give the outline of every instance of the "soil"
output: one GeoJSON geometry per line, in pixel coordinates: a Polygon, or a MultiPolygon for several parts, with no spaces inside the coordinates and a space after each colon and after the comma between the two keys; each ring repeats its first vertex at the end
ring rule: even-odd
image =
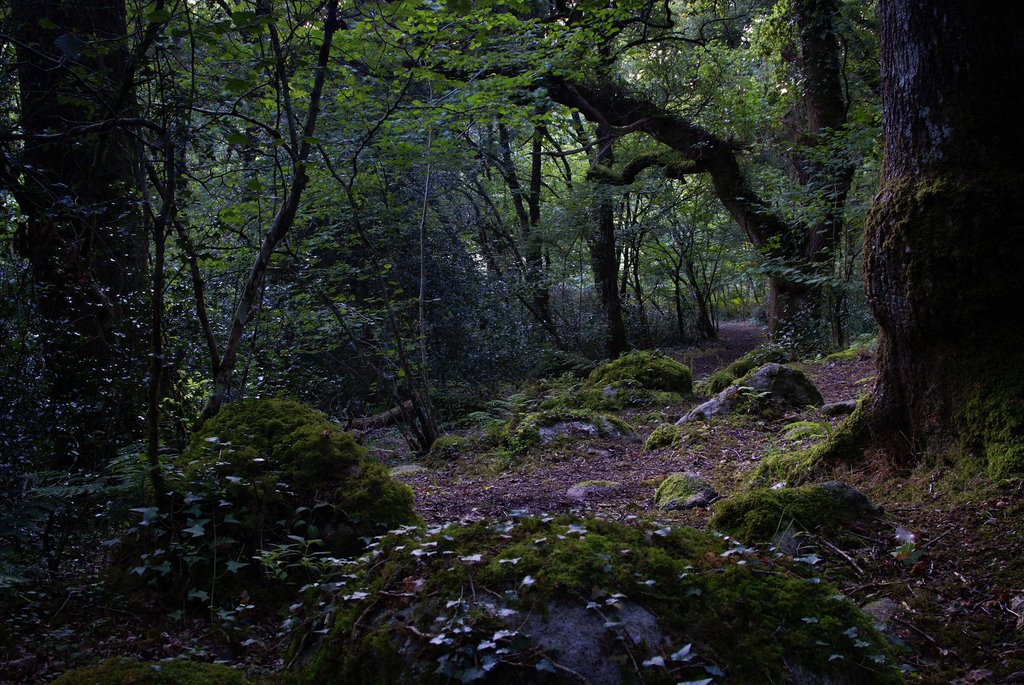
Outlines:
{"type": "MultiPolygon", "coordinates": [[[[929,464],[909,473],[896,470],[880,455],[870,455],[856,468],[829,475],[857,487],[882,509],[879,518],[839,540],[810,534],[803,538],[801,552],[821,556],[820,576],[875,613],[900,652],[909,681],[928,683],[1024,683],[1024,497],[1022,480],[991,483],[968,469],[929,464]]],[[[414,488],[418,510],[429,523],[514,513],[569,512],[615,519],[652,517],[669,522],[705,528],[711,508],[661,512],[654,504],[655,486],[665,475],[682,470],[702,476],[724,496],[740,488],[746,474],[769,452],[807,447],[814,439],[795,443],[784,438],[786,424],[798,420],[817,422],[827,432],[843,419],[827,419],[812,412],[778,421],[721,421],[710,424],[707,437],[694,444],[645,452],[642,442],[587,440],[553,446],[511,464],[482,449],[462,455],[455,463],[398,476],[414,488]],[[582,500],[567,494],[572,485],[591,480],[613,481],[621,487],[591,489],[582,500]]],[[[282,668],[291,635],[277,617],[253,611],[238,616],[233,626],[209,617],[184,620],[140,609],[140,603],[114,600],[97,584],[103,556],[91,548],[53,574],[49,583],[26,594],[0,618],[0,683],[43,683],[67,668],[110,655],[132,655],[150,659],[179,656],[230,663],[255,676],[282,668]]],[[[800,364],[828,402],[853,399],[870,390],[875,362],[867,352],[853,359],[800,364]]],[[[763,341],[763,331],[749,323],[722,324],[718,340],[699,348],[669,352],[692,367],[697,380],[743,355],[763,341]]],[[[674,422],[700,398],[675,405],[622,411],[642,439],[662,423],[674,422]]],[[[380,432],[381,446],[396,447],[397,441],[380,432]]]]}

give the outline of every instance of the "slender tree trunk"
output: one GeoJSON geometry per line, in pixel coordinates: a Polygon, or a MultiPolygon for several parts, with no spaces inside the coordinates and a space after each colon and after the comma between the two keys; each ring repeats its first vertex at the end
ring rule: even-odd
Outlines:
{"type": "Polygon", "coordinates": [[[865,275],[868,299],[880,325],[878,377],[867,415],[872,438],[907,463],[927,452],[973,453],[985,459],[990,475],[1024,474],[1024,307],[1024,278],[1024,177],[1019,164],[1024,155],[1018,98],[1024,87],[1024,4],[1011,0],[971,4],[951,0],[885,0],[881,1],[884,162],[882,187],[867,221],[865,275]]]}
{"type": "MultiPolygon", "coordinates": [[[[264,236],[258,253],[242,289],[222,356],[214,368],[213,389],[197,422],[197,427],[218,412],[226,397],[233,377],[244,332],[249,321],[258,309],[257,295],[262,289],[271,258],[278,245],[287,235],[293,226],[303,193],[308,182],[307,166],[318,119],[333,36],[341,26],[338,16],[338,0],[331,0],[328,5],[323,36],[317,58],[315,76],[304,124],[300,130],[295,123],[295,113],[287,99],[288,119],[291,123],[294,154],[291,182],[287,194],[264,236]]],[[[284,58],[276,39],[276,30],[270,31],[276,49],[277,71],[282,92],[287,93],[290,87],[284,74],[284,58]]]]}
{"type": "Polygon", "coordinates": [[[115,455],[117,447],[138,432],[143,395],[137,391],[142,379],[144,338],[141,325],[146,277],[146,241],[134,195],[137,175],[137,149],[126,129],[110,125],[102,132],[72,136],[73,130],[131,116],[133,105],[130,71],[127,66],[125,3],[121,0],[15,0],[12,5],[13,29],[17,38],[18,76],[21,101],[20,124],[26,136],[19,172],[24,181],[15,193],[25,219],[18,232],[16,245],[31,267],[41,324],[46,374],[54,413],[45,419],[54,429],[54,465],[59,468],[98,468],[115,455]],[[39,136],[63,133],[69,136],[44,139],[39,136]]]}
{"type": "MultiPolygon", "coordinates": [[[[592,229],[588,242],[595,285],[599,294],[603,318],[606,328],[605,353],[612,358],[616,358],[628,349],[628,340],[622,316],[622,310],[618,287],[619,266],[616,247],[614,201],[604,184],[594,183],[592,229]]],[[[612,150],[606,128],[599,125],[597,130],[598,148],[594,163],[608,166],[612,164],[612,150]]]]}

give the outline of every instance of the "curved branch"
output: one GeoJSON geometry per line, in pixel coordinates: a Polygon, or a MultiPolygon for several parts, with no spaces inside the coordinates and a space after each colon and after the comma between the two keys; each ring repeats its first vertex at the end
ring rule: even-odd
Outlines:
{"type": "Polygon", "coordinates": [[[701,164],[692,160],[683,159],[676,155],[661,153],[651,153],[637,156],[628,162],[618,171],[606,165],[596,164],[592,165],[587,174],[588,180],[595,180],[609,185],[622,186],[632,184],[640,173],[651,167],[662,167],[667,178],[683,181],[687,175],[691,175],[705,171],[701,164]]]}
{"type": "Polygon", "coordinates": [[[549,95],[555,102],[579,109],[584,116],[599,124],[647,134],[673,150],[684,160],[697,165],[693,173],[704,171],[710,174],[716,195],[756,248],[767,247],[771,239],[786,234],[792,227],[779,216],[759,197],[739,165],[737,157],[738,146],[687,120],[648,101],[626,92],[623,88],[610,84],[592,86],[553,79],[546,84],[549,95]]]}

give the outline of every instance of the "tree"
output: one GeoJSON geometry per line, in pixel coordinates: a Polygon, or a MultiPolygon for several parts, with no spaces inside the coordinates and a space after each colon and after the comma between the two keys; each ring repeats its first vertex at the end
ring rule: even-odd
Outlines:
{"type": "MultiPolygon", "coordinates": [[[[634,88],[631,72],[639,64],[661,58],[642,54],[653,44],[672,51],[674,43],[692,43],[707,49],[735,49],[743,42],[729,26],[743,31],[754,7],[737,12],[737,16],[713,16],[698,24],[697,37],[679,39],[680,31],[667,31],[649,16],[644,21],[631,16],[604,35],[603,51],[610,55],[614,44],[623,65],[618,73],[608,69],[613,58],[596,70],[597,75],[575,72],[549,79],[548,92],[555,101],[576,108],[614,137],[642,131],[672,152],[626,162],[636,172],[650,166],[662,166],[671,177],[708,173],[719,200],[770,265],[769,326],[774,336],[802,348],[820,347],[824,273],[838,245],[843,209],[854,173],[847,160],[823,164],[830,135],[844,127],[849,104],[843,89],[843,75],[836,24],[840,6],[839,0],[796,0],[791,7],[798,35],[798,61],[804,98],[800,104],[798,144],[804,151],[791,156],[798,182],[823,206],[813,217],[793,217],[775,207],[745,160],[751,141],[740,142],[702,121],[700,107],[691,107],[692,113],[676,104],[684,96],[680,93],[661,93],[649,83],[634,88]],[[704,35],[709,24],[721,23],[725,34],[717,37],[704,35]],[[638,23],[645,27],[641,36],[634,36],[630,27],[638,23]]],[[[723,112],[720,118],[728,122],[731,113],[723,112]]]]}
{"type": "Polygon", "coordinates": [[[125,3],[91,0],[57,3],[34,0],[19,0],[12,5],[12,22],[17,48],[21,133],[6,139],[23,141],[11,167],[1,166],[3,187],[15,197],[24,217],[16,237],[17,250],[30,264],[37,309],[41,319],[44,361],[53,412],[45,419],[54,429],[54,466],[90,468],[102,465],[138,426],[141,402],[134,390],[141,380],[144,338],[140,324],[146,275],[146,239],[136,198],[140,171],[138,142],[135,137],[134,54],[128,50],[125,3]]]}
{"type": "Polygon", "coordinates": [[[869,437],[902,464],[912,464],[924,454],[971,454],[983,460],[992,477],[1024,473],[1024,308],[1024,280],[1019,275],[1024,259],[1024,176],[1020,169],[1024,140],[1020,132],[1017,95],[1024,86],[1024,6],[1011,0],[969,6],[955,1],[885,0],[880,4],[884,117],[883,184],[866,224],[865,277],[869,301],[880,326],[878,378],[868,403],[845,430],[848,446],[869,437]]]}

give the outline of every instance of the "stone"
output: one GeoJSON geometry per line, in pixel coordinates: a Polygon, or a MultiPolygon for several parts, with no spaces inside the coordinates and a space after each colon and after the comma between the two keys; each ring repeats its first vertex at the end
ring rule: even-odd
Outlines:
{"type": "Polygon", "coordinates": [[[751,372],[722,391],[712,399],[694,408],[678,421],[677,426],[694,421],[703,421],[735,413],[769,416],[780,414],[792,409],[804,410],[809,406],[819,407],[824,403],[821,394],[801,371],[776,363],[769,363],[751,372]]]}

